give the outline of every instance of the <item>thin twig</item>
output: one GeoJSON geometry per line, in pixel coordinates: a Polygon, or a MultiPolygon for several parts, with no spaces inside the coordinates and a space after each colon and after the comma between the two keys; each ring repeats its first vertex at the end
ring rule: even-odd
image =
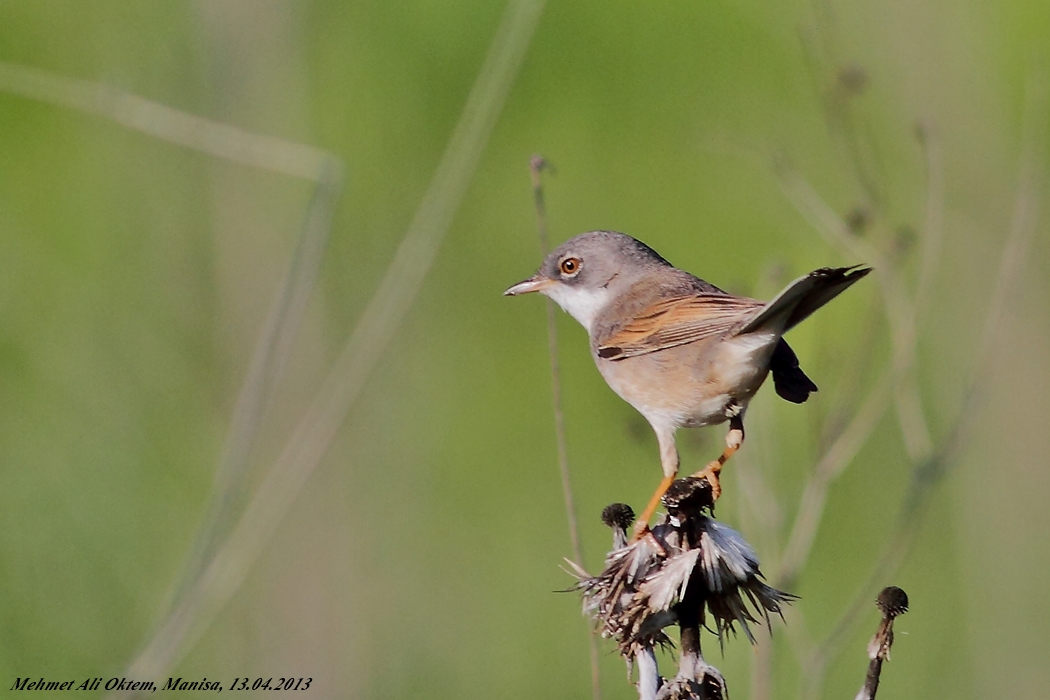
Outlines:
{"type": "MultiPolygon", "coordinates": [[[[575,561],[582,566],[584,561],[579,535],[578,521],[570,476],[561,392],[560,370],[558,351],[555,303],[546,297],[546,309],[548,336],[548,345],[551,368],[552,398],[559,469],[571,544],[575,561]]],[[[545,203],[541,176],[542,170],[550,168],[550,164],[541,155],[534,155],[530,160],[530,170],[537,223],[537,230],[542,253],[545,257],[550,249],[547,225],[545,203]]],[[[589,641],[592,690],[593,700],[601,700],[599,653],[596,629],[591,627],[589,641]]]]}
{"type": "Polygon", "coordinates": [[[171,608],[200,576],[205,565],[227,533],[221,526],[235,508],[233,501],[245,481],[249,456],[265,413],[288,360],[319,271],[343,181],[343,164],[337,156],[310,146],[254,133],[193,115],[102,84],[73,79],[24,66],[0,62],[0,90],[113,120],[118,124],[168,142],[223,159],[315,182],[315,189],[305,215],[295,247],[253,349],[249,365],[236,402],[207,505],[193,544],[173,587],[171,608]]]}
{"type": "Polygon", "coordinates": [[[472,179],[478,161],[522,61],[544,6],[544,0],[512,0],[508,5],[458,123],[421,204],[391,264],[324,384],[270,471],[266,475],[235,528],[141,654],[132,662],[127,673],[130,677],[161,677],[192,647],[240,586],[330,445],[349,410],[422,285],[455,212],[472,179]]]}
{"type": "MultiPolygon", "coordinates": [[[[829,484],[847,465],[867,441],[880,417],[885,413],[891,394],[895,401],[898,424],[915,478],[926,471],[921,467],[944,458],[943,451],[934,445],[918,389],[916,365],[920,317],[926,310],[940,255],[943,223],[944,181],[941,154],[935,130],[926,124],[917,129],[926,164],[926,208],[916,292],[910,299],[896,257],[879,250],[893,244],[896,233],[886,225],[880,188],[863,156],[874,152],[865,149],[851,108],[866,79],[862,68],[845,68],[834,77],[834,88],[826,93],[814,60],[809,64],[823,102],[827,124],[840,143],[872,211],[867,212],[868,226],[876,228],[870,240],[879,241],[880,247],[870,244],[842,220],[796,172],[779,171],[782,188],[795,206],[832,245],[875,266],[890,332],[892,347],[891,367],[862,406],[847,429],[840,433],[819,463],[806,486],[780,569],[779,581],[792,580],[800,572],[808,557],[822,514],[829,484]]],[[[805,43],[807,57],[815,57],[818,44],[830,65],[843,66],[832,44],[834,39],[830,9],[825,3],[814,2],[816,21],[822,41],[805,43]]],[[[818,652],[800,663],[811,696],[815,698],[829,659],[818,652]]],[[[902,556],[906,543],[899,541],[883,555],[902,556]]]]}
{"type": "Polygon", "coordinates": [[[812,186],[796,170],[780,167],[778,171],[782,189],[796,208],[828,242],[859,260],[873,264],[883,297],[893,345],[893,365],[897,383],[895,388],[900,428],[908,454],[913,462],[923,461],[931,453],[933,443],[923,412],[913,371],[916,355],[917,334],[914,307],[907,295],[906,288],[892,259],[853,233],[846,222],[823,200],[812,186]]]}
{"type": "Polygon", "coordinates": [[[780,533],[783,523],[783,510],[772,488],[757,464],[767,465],[763,469],[769,469],[766,454],[770,451],[762,449],[765,439],[762,435],[769,432],[769,420],[763,420],[764,416],[753,408],[752,422],[756,426],[750,430],[748,436],[750,451],[733,459],[739,461],[735,468],[737,476],[737,491],[739,495],[741,524],[743,530],[760,532],[757,540],[761,551],[771,551],[779,548],[780,533]]]}
{"type": "Polygon", "coordinates": [[[891,389],[896,400],[900,427],[913,463],[927,459],[933,447],[919,399],[914,376],[917,337],[913,305],[908,299],[894,262],[865,241],[852,233],[847,225],[796,171],[779,168],[780,180],[785,193],[796,207],[833,246],[862,259],[874,261],[894,344],[894,351],[890,370],[876,385],[849,425],[831,445],[816,467],[804,490],[780,568],[777,585],[789,587],[806,562],[822,516],[828,487],[844,470],[866,442],[886,409],[891,389]]]}
{"type": "Polygon", "coordinates": [[[928,120],[917,126],[917,135],[923,151],[926,168],[926,186],[925,190],[926,208],[922,236],[919,276],[914,295],[914,307],[917,322],[921,322],[928,307],[931,290],[942,255],[944,209],[945,205],[945,186],[943,160],[939,135],[936,125],[928,120]]]}
{"type": "MultiPolygon", "coordinates": [[[[913,465],[931,458],[934,449],[916,379],[919,308],[928,295],[939,253],[943,199],[943,182],[938,145],[928,130],[920,133],[927,158],[927,208],[920,267],[919,293],[911,300],[894,256],[887,255],[856,234],[798,173],[779,169],[781,185],[790,200],[830,244],[875,266],[893,346],[890,368],[855,415],[849,426],[838,435],[818,464],[805,487],[779,571],[778,582],[792,581],[806,563],[822,517],[830,483],[844,470],[867,441],[893,396],[898,423],[909,459],[913,465]]],[[[837,75],[834,94],[824,97],[825,116],[831,129],[841,137],[845,153],[867,198],[869,222],[879,229],[874,239],[892,244],[894,234],[885,227],[880,190],[863,159],[859,134],[849,112],[854,101],[837,75]]],[[[812,689],[823,677],[825,665],[800,663],[812,689]]],[[[818,25],[825,30],[823,48],[830,52],[830,17],[818,11],[824,6],[817,4],[818,25]]],[[[860,81],[866,79],[861,68],[860,81]]]]}
{"type": "Polygon", "coordinates": [[[325,165],[334,160],[331,154],[311,146],[244,130],[234,126],[188,113],[105,84],[71,78],[28,66],[0,62],[0,91],[14,94],[106,118],[126,127],[162,140],[230,161],[315,182],[330,178],[329,184],[335,184],[341,179],[336,170],[325,165]]]}
{"type": "Polygon", "coordinates": [[[324,176],[317,184],[303,223],[299,240],[289,261],[289,265],[255,345],[246,376],[235,404],[231,422],[215,475],[213,488],[194,542],[183,568],[172,600],[178,600],[199,576],[221,541],[230,533],[221,529],[224,519],[233,513],[235,500],[246,479],[251,451],[262,423],[262,418],[291,355],[294,341],[320,268],[337,201],[341,191],[341,179],[324,176]]]}
{"type": "Polygon", "coordinates": [[[841,474],[863,447],[888,408],[892,383],[884,378],[877,383],[848,426],[833,443],[818,463],[804,489],[797,511],[796,519],[788,539],[774,585],[780,588],[791,588],[807,560],[823,514],[829,485],[841,474]]]}
{"type": "MultiPolygon", "coordinates": [[[[579,535],[578,522],[570,476],[561,392],[560,370],[558,356],[556,317],[556,309],[553,300],[546,298],[549,358],[551,365],[552,395],[559,468],[571,543],[574,559],[583,566],[583,556],[579,535]]],[[[530,169],[537,222],[537,227],[542,253],[545,257],[550,249],[547,229],[546,214],[541,175],[543,169],[550,166],[542,156],[535,155],[530,160],[530,169]]]]}
{"type": "Polygon", "coordinates": [[[838,655],[842,640],[851,633],[859,617],[864,601],[876,587],[899,567],[935,486],[941,481],[969,437],[980,413],[990,377],[1001,346],[997,341],[1001,335],[1007,306],[1020,277],[1037,224],[1046,148],[1044,129],[1050,110],[1050,91],[1047,86],[1045,64],[1039,64],[1029,76],[1026,86],[1017,192],[1007,240],[1001,255],[998,272],[983,326],[983,334],[973,372],[952,429],[929,458],[913,466],[911,479],[900,510],[891,528],[881,556],[870,577],[828,636],[819,646],[804,675],[812,677],[815,668],[824,668],[838,655]]]}
{"type": "Polygon", "coordinates": [[[1000,261],[996,283],[990,296],[990,302],[980,342],[978,360],[974,367],[975,374],[972,383],[976,383],[989,372],[987,365],[992,363],[1002,330],[1007,302],[1016,287],[1019,274],[1024,265],[1038,221],[1041,190],[1043,185],[1046,151],[1045,129],[1050,108],[1050,88],[1047,84],[1047,59],[1043,56],[1026,80],[1017,193],[1012,214],[1008,237],[1000,261]]]}
{"type": "Polygon", "coordinates": [[[826,125],[842,156],[842,160],[851,171],[868,204],[876,210],[883,205],[879,179],[872,169],[883,173],[876,155],[874,140],[870,138],[870,130],[865,130],[867,138],[862,138],[858,123],[854,115],[854,104],[867,88],[869,78],[863,66],[843,60],[843,52],[838,44],[834,9],[828,0],[814,0],[812,4],[814,31],[800,31],[800,38],[806,67],[817,98],[822,106],[826,125]],[[832,66],[832,71],[824,70],[823,66],[832,66]]]}
{"type": "MultiPolygon", "coordinates": [[[[925,283],[913,302],[909,300],[902,277],[890,256],[884,255],[855,236],[829,207],[817,207],[817,220],[824,235],[851,252],[869,250],[864,260],[874,264],[885,302],[895,356],[894,365],[905,368],[895,389],[895,400],[899,426],[907,453],[913,463],[926,460],[933,451],[933,442],[924,411],[914,369],[917,346],[918,307],[924,300],[937,261],[928,255],[940,250],[940,215],[943,209],[943,187],[937,143],[926,150],[928,180],[926,229],[924,239],[922,277],[925,283]]],[[[814,2],[814,12],[825,63],[836,66],[837,74],[825,76],[817,69],[815,51],[803,38],[809,68],[823,105],[825,120],[833,136],[838,138],[847,163],[852,170],[872,212],[876,232],[884,244],[892,243],[895,233],[884,223],[882,195],[878,180],[871,171],[880,170],[875,141],[869,134],[863,139],[854,110],[856,99],[865,89],[868,77],[863,67],[844,62],[835,43],[834,19],[829,3],[814,2]]],[[[796,206],[806,203],[806,194],[816,194],[810,187],[810,192],[795,192],[796,206]]]]}
{"type": "Polygon", "coordinates": [[[907,594],[901,588],[890,586],[883,589],[876,600],[876,604],[883,616],[878,628],[868,647],[868,651],[870,662],[865,681],[855,700],[875,700],[880,681],[883,663],[890,660],[890,653],[894,640],[893,626],[895,618],[908,611],[909,602],[907,594]]]}
{"type": "Polygon", "coordinates": [[[850,369],[836,381],[836,394],[825,399],[830,406],[819,433],[819,453],[824,454],[839,436],[847,423],[854,416],[866,397],[864,391],[870,382],[870,377],[876,374],[878,360],[878,340],[883,329],[883,303],[880,295],[871,295],[866,307],[858,312],[859,332],[851,344],[850,369]]]}

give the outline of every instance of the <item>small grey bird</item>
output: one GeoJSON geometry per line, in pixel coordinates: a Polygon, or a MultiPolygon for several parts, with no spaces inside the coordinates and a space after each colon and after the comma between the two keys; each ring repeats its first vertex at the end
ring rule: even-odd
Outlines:
{"type": "Polygon", "coordinates": [[[657,435],[664,478],[636,524],[636,534],[644,532],[661,498],[678,473],[679,459],[674,436],[678,428],[710,425],[730,421],[725,450],[719,458],[694,475],[708,478],[714,499],[721,493],[718,476],[723,465],[744,440],[743,417],[749,402],[771,371],[777,394],[789,401],[802,404],[817,387],[800,369],[797,357],[781,336],[872,270],[868,267],[822,268],[794,281],[769,303],[731,295],[687,272],[675,268],[649,246],[627,235],[610,231],[593,231],[573,237],[548,255],[536,274],[504,291],[508,297],[538,291],[554,300],[587,329],[594,363],[610,387],[648,420],[657,435]]]}

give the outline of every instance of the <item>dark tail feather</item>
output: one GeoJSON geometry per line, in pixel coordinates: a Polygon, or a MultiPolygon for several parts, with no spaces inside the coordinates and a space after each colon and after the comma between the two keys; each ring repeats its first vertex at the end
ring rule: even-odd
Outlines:
{"type": "Polygon", "coordinates": [[[799,404],[805,402],[808,398],[810,393],[818,391],[817,387],[800,368],[798,358],[787,343],[781,338],[775,348],[769,364],[777,394],[788,401],[799,404]]]}

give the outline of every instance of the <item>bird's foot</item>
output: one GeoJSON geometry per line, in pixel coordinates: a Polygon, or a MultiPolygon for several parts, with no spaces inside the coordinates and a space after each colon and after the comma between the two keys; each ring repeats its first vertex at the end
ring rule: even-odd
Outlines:
{"type": "Polygon", "coordinates": [[[652,517],[660,503],[661,498],[674,480],[674,475],[663,478],[660,483],[645,509],[639,517],[635,524],[632,542],[639,540],[649,531],[648,522],[652,517]]]}
{"type": "Polygon", "coordinates": [[[712,501],[717,501],[721,494],[721,488],[719,479],[719,475],[723,466],[721,460],[714,460],[703,469],[691,475],[698,478],[705,478],[711,486],[711,497],[712,501]]]}

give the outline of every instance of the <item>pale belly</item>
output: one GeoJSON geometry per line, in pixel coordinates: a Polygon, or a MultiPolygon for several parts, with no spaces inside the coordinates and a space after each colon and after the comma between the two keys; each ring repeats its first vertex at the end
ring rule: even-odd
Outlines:
{"type": "Polygon", "coordinates": [[[749,334],[726,340],[706,340],[618,361],[595,358],[598,369],[612,389],[652,423],[675,427],[694,427],[721,423],[745,408],[768,374],[769,361],[779,336],[775,334],[749,334]]]}

